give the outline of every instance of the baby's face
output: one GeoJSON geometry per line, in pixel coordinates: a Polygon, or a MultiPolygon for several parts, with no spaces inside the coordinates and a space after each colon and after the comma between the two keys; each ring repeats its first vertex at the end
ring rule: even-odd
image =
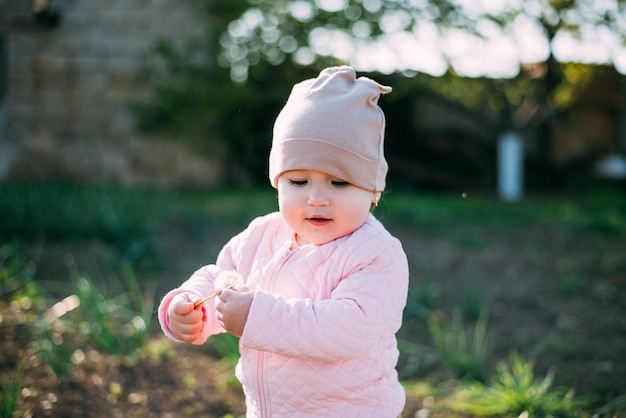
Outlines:
{"type": "Polygon", "coordinates": [[[322,172],[309,170],[293,170],[282,173],[278,180],[278,195],[280,211],[287,223],[295,233],[298,244],[303,245],[309,243],[319,245],[324,244],[354,232],[364,223],[370,211],[372,203],[377,197],[376,193],[359,188],[343,180],[322,172]]]}

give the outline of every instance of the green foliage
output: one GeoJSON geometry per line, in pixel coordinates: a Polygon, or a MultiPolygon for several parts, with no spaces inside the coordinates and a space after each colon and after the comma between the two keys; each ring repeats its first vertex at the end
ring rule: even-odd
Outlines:
{"type": "Polygon", "coordinates": [[[245,225],[256,217],[278,210],[276,191],[269,186],[263,188],[248,190],[232,190],[192,191],[179,192],[176,197],[176,208],[173,212],[173,216],[180,217],[186,220],[192,228],[199,229],[203,225],[212,224],[245,225]]]}
{"type": "Polygon", "coordinates": [[[428,328],[440,360],[445,367],[457,378],[482,380],[485,376],[487,364],[492,346],[492,340],[487,331],[488,320],[486,314],[481,315],[473,325],[473,327],[466,323],[459,311],[455,310],[449,319],[440,313],[432,313],[427,319],[428,328]]]}
{"type": "Polygon", "coordinates": [[[239,358],[239,347],[238,345],[239,339],[228,333],[224,333],[211,336],[207,342],[216,350],[219,357],[229,365],[234,366],[237,362],[239,358]]]}
{"type": "Polygon", "coordinates": [[[547,354],[563,358],[567,356],[575,350],[575,347],[569,342],[558,332],[552,332],[532,344],[529,348],[529,354],[535,357],[547,354]]]}
{"type": "Polygon", "coordinates": [[[191,43],[181,50],[162,40],[154,49],[154,65],[146,71],[152,86],[151,96],[146,100],[135,100],[128,104],[139,130],[152,136],[167,135],[169,139],[185,141],[206,155],[225,163],[228,168],[225,183],[256,183],[265,178],[274,120],[288,96],[293,84],[312,75],[312,71],[288,65],[277,68],[260,65],[252,71],[248,83],[238,84],[232,81],[227,70],[216,66],[210,60],[198,62],[198,55],[206,55],[207,44],[199,42],[191,43]]]}
{"type": "Polygon", "coordinates": [[[581,260],[570,257],[565,257],[557,262],[557,266],[559,275],[556,279],[556,290],[561,294],[568,296],[578,296],[588,293],[589,285],[581,269],[581,260]]]}
{"type": "Polygon", "coordinates": [[[476,280],[470,279],[462,286],[461,291],[462,291],[461,296],[460,307],[463,318],[472,323],[477,323],[486,319],[483,318],[484,314],[488,309],[488,303],[485,289],[476,280]]]}
{"type": "MultiPolygon", "coordinates": [[[[147,331],[153,312],[152,295],[142,292],[130,267],[124,267],[121,272],[104,269],[89,275],[75,272],[71,288],[62,288],[65,298],[47,299],[33,279],[38,266],[21,242],[9,238],[0,245],[0,311],[4,316],[2,325],[20,323],[19,332],[29,332],[42,359],[62,378],[67,378],[79,361],[81,350],[90,348],[115,354],[126,364],[133,364],[143,356],[164,360],[175,357],[168,340],[149,344],[147,331]],[[16,314],[14,323],[9,316],[7,306],[16,314]]],[[[440,363],[456,377],[483,379],[481,383],[469,384],[465,381],[447,381],[434,388],[420,388],[426,396],[437,397],[436,405],[448,406],[459,414],[518,416],[527,411],[532,416],[578,416],[580,405],[568,391],[553,388],[552,373],[538,380],[532,373],[531,364],[512,357],[508,364],[501,365],[494,380],[489,380],[485,358],[490,356],[490,336],[487,331],[486,301],[472,281],[462,290],[458,311],[450,317],[427,315],[439,302],[441,290],[432,277],[416,281],[407,307],[418,305],[409,320],[428,319],[434,348],[399,340],[400,351],[409,358],[401,373],[406,378],[440,363]]],[[[555,264],[566,279],[574,271],[596,266],[600,270],[620,275],[625,265],[619,248],[604,248],[607,233],[613,240],[621,231],[626,198],[620,194],[603,191],[574,198],[564,196],[548,199],[533,197],[517,204],[503,204],[492,199],[476,196],[471,197],[388,194],[380,214],[385,222],[419,227],[426,233],[452,231],[450,243],[463,230],[472,231],[478,226],[496,226],[498,230],[545,224],[565,229],[572,234],[586,233],[589,253],[582,259],[563,258],[563,265],[555,264]],[[599,221],[616,217],[609,232],[594,227],[599,221]]],[[[154,216],[157,221],[169,217],[189,219],[195,213],[195,222],[225,222],[231,224],[244,224],[255,216],[276,208],[275,190],[268,188],[262,190],[224,191],[188,191],[164,194],[158,191],[135,191],[134,196],[144,202],[161,201],[167,209],[154,216]]],[[[59,201],[79,195],[99,196],[81,186],[56,187],[58,196],[42,187],[11,188],[13,197],[26,196],[38,205],[50,196],[59,201]],[[43,196],[34,196],[39,191],[43,196]]],[[[574,347],[560,335],[552,334],[542,339],[539,346],[524,347],[529,354],[567,356],[574,347]]],[[[233,363],[238,356],[237,339],[226,334],[212,337],[208,341],[222,357],[233,363]]],[[[130,190],[108,192],[118,217],[139,220],[129,195],[128,211],[122,210],[123,197],[130,190]]],[[[624,411],[624,400],[621,396],[599,409],[598,414],[624,411]]],[[[609,290],[598,283],[591,288],[594,295],[609,303],[609,290]]],[[[94,223],[102,222],[100,212],[88,209],[91,204],[82,206],[94,223]]],[[[616,317],[615,333],[623,329],[624,321],[617,308],[612,314],[616,317]]],[[[72,225],[61,236],[71,238],[74,230],[81,237],[88,236],[72,225]]],[[[35,204],[14,203],[34,214],[35,204]]],[[[28,246],[37,255],[39,251],[36,241],[28,246]]],[[[128,220],[120,219],[119,225],[127,224],[128,220]]],[[[88,219],[75,222],[90,223],[88,219]]]]}
{"type": "MultiPolygon", "coordinates": [[[[459,107],[470,113],[473,117],[487,120],[492,119],[491,115],[503,113],[506,118],[511,116],[505,112],[520,106],[526,97],[532,95],[535,87],[532,82],[522,73],[516,77],[508,79],[467,78],[450,71],[439,77],[433,77],[425,75],[421,75],[402,84],[413,84],[424,93],[430,95],[448,103],[452,107],[459,107]]],[[[493,128],[498,129],[497,123],[493,128]]]]}
{"type": "Polygon", "coordinates": [[[5,302],[14,302],[21,306],[32,307],[33,305],[40,306],[43,301],[40,291],[34,280],[34,276],[36,272],[36,263],[28,256],[21,243],[16,240],[12,240],[0,246],[0,296],[0,306],[5,302]]]}
{"type": "MultiPolygon", "coordinates": [[[[0,246],[0,322],[3,326],[10,327],[21,339],[33,342],[33,347],[39,359],[48,365],[59,378],[68,379],[75,367],[77,349],[92,347],[116,355],[129,364],[136,363],[142,355],[142,350],[148,340],[153,309],[153,292],[140,289],[139,283],[129,265],[124,264],[121,277],[111,270],[94,279],[77,273],[68,297],[52,302],[50,297],[34,279],[36,268],[35,261],[31,260],[22,244],[14,240],[0,246]]],[[[8,385],[2,407],[7,408],[12,402],[8,385]]],[[[54,284],[61,289],[67,289],[67,285],[60,281],[54,284]]]]}
{"type": "Polygon", "coordinates": [[[138,360],[139,349],[143,347],[149,336],[153,306],[152,301],[154,296],[143,294],[131,269],[125,268],[124,283],[109,275],[106,281],[91,279],[85,276],[80,276],[75,279],[76,295],[80,303],[79,322],[76,326],[78,331],[85,337],[87,341],[105,352],[118,355],[126,358],[133,362],[138,360]]]}
{"type": "Polygon", "coordinates": [[[6,377],[0,381],[0,418],[12,418],[13,414],[18,402],[23,382],[23,365],[19,364],[11,378],[6,377]]]}
{"type": "Polygon", "coordinates": [[[39,332],[35,335],[34,348],[38,359],[49,366],[57,378],[68,381],[75,367],[72,357],[74,352],[79,347],[70,338],[74,337],[66,334],[67,330],[64,324],[58,323],[51,325],[42,323],[39,328],[39,332]]]}
{"type": "MultiPolygon", "coordinates": [[[[347,54],[339,54],[327,45],[339,39],[355,49],[378,40],[393,32],[411,32],[423,22],[434,22],[443,35],[450,28],[479,36],[483,27],[493,28],[494,22],[506,32],[521,15],[545,29],[546,42],[550,43],[558,30],[581,35],[579,28],[586,25],[618,30],[616,8],[581,6],[580,2],[543,2],[535,11],[524,7],[507,8],[494,14],[478,15],[452,0],[430,0],[418,5],[405,1],[369,1],[351,0],[335,4],[306,0],[294,1],[234,0],[205,2],[199,12],[206,16],[206,35],[178,48],[163,40],[156,44],[143,76],[150,88],[150,97],[128,103],[140,131],[152,136],[192,143],[197,149],[225,166],[224,184],[257,184],[265,179],[273,122],[293,84],[314,75],[325,66],[345,63],[347,54]],[[394,22],[392,30],[385,22],[394,22]],[[325,37],[331,41],[320,42],[325,37]]],[[[425,133],[415,126],[413,106],[417,96],[426,97],[474,120],[482,129],[459,137],[461,142],[477,141],[471,146],[492,149],[493,139],[504,130],[530,128],[540,119],[570,104],[578,91],[602,71],[592,66],[573,65],[551,62],[545,66],[537,65],[508,80],[470,79],[461,77],[451,69],[439,78],[409,72],[387,76],[378,75],[394,87],[392,98],[380,100],[388,115],[388,155],[411,160],[406,163],[422,162],[415,148],[424,143],[425,133]]],[[[485,178],[479,187],[491,187],[493,165],[480,155],[473,163],[485,178]]],[[[408,176],[397,168],[389,174],[408,185],[424,179],[419,173],[408,176]]],[[[447,170],[464,170],[456,166],[447,170]]]]}
{"type": "Polygon", "coordinates": [[[516,354],[512,354],[508,363],[503,362],[498,366],[495,381],[489,384],[475,382],[457,389],[453,395],[446,402],[446,407],[452,410],[477,416],[513,416],[544,417],[556,417],[569,418],[580,416],[581,401],[574,400],[573,390],[561,390],[553,387],[554,372],[550,372],[542,379],[536,379],[533,370],[533,363],[526,361],[516,354]]]}
{"type": "Polygon", "coordinates": [[[38,324],[39,333],[37,337],[36,348],[39,358],[49,364],[58,377],[66,378],[73,372],[76,351],[87,346],[115,355],[127,364],[135,364],[140,360],[143,348],[146,344],[150,335],[150,326],[153,309],[153,295],[149,292],[142,292],[130,267],[124,267],[123,279],[110,272],[105,276],[93,279],[85,275],[77,275],[73,281],[73,294],[57,302],[43,315],[38,324]]]}
{"type": "Polygon", "coordinates": [[[414,287],[410,289],[406,307],[405,307],[403,315],[405,320],[420,319],[424,319],[429,313],[434,306],[441,293],[440,287],[436,281],[429,279],[420,280],[414,287]]]}
{"type": "MultiPolygon", "coordinates": [[[[34,280],[36,269],[35,263],[28,255],[22,243],[16,240],[11,240],[0,245],[0,325],[3,338],[18,339],[29,341],[32,334],[32,325],[37,319],[41,308],[45,303],[38,287],[34,280]]],[[[17,407],[24,381],[24,363],[20,360],[8,374],[4,370],[0,370],[0,418],[12,418],[17,407]]],[[[10,353],[3,357],[3,364],[12,367],[10,353]]]]}
{"type": "Polygon", "coordinates": [[[54,184],[2,184],[0,188],[0,238],[19,238],[31,240],[41,238],[90,238],[112,243],[122,249],[126,258],[134,261],[147,251],[149,240],[167,211],[165,192],[126,188],[88,185],[54,184]]]}
{"type": "Polygon", "coordinates": [[[226,31],[231,21],[242,14],[249,6],[245,0],[207,2],[208,9],[197,11],[206,17],[206,36],[189,42],[181,48],[174,47],[170,42],[162,40],[155,45],[144,75],[151,88],[150,98],[129,101],[128,105],[139,131],[154,137],[163,137],[192,144],[194,148],[228,167],[223,183],[256,183],[267,170],[267,157],[271,140],[271,131],[274,119],[285,100],[295,79],[301,77],[288,74],[300,71],[293,68],[273,69],[266,65],[258,65],[250,79],[250,83],[243,85],[232,82],[229,70],[219,66],[215,59],[221,42],[221,34],[226,31]]]}
{"type": "Polygon", "coordinates": [[[447,0],[431,0],[422,7],[416,7],[409,2],[388,1],[368,2],[349,0],[339,7],[334,7],[311,0],[297,2],[256,0],[250,2],[250,7],[243,13],[235,18],[220,37],[221,49],[219,56],[221,65],[230,66],[232,79],[245,82],[248,69],[257,65],[266,64],[277,66],[289,61],[296,62],[301,65],[313,65],[324,66],[336,64],[338,59],[329,51],[320,51],[312,45],[312,38],[328,35],[335,35],[335,39],[352,41],[355,48],[362,43],[378,40],[390,31],[385,26],[385,17],[392,15],[401,30],[410,31],[418,26],[420,21],[432,21],[443,27],[461,27],[472,32],[475,22],[463,13],[456,4],[447,0]]]}
{"type": "MultiPolygon", "coordinates": [[[[337,55],[349,56],[345,49],[339,53],[326,45],[320,46],[320,39],[338,39],[352,48],[379,41],[387,35],[399,32],[414,34],[416,29],[424,22],[433,22],[443,35],[449,30],[463,31],[478,37],[493,36],[493,32],[485,34],[484,27],[494,28],[494,23],[503,29],[503,34],[509,33],[512,26],[522,17],[543,29],[546,42],[551,43],[558,32],[568,33],[581,37],[587,36],[580,28],[600,26],[623,40],[624,36],[618,8],[611,4],[603,4],[590,7],[585,2],[540,0],[535,8],[529,8],[521,4],[517,7],[495,8],[478,13],[456,2],[448,0],[431,0],[418,4],[414,2],[384,0],[373,2],[350,0],[340,3],[334,2],[326,3],[312,0],[282,1],[255,0],[249,2],[237,12],[231,9],[228,18],[232,23],[219,29],[220,41],[219,63],[230,68],[233,79],[245,80],[247,70],[263,62],[276,66],[290,60],[304,65],[333,63],[337,55]]],[[[449,51],[443,50],[444,58],[449,51]]]]}
{"type": "MultiPolygon", "coordinates": [[[[26,251],[18,241],[12,241],[0,247],[0,312],[0,321],[5,326],[12,326],[20,337],[28,341],[33,339],[41,360],[49,365],[57,376],[68,376],[73,368],[71,360],[72,351],[65,347],[58,331],[50,327],[38,328],[37,324],[43,323],[41,314],[47,306],[47,302],[42,291],[34,279],[36,268],[35,262],[29,259],[26,251]]],[[[7,397],[3,400],[5,409],[10,404],[15,405],[8,390],[7,397]]],[[[15,379],[21,375],[16,375],[15,379]]]]}
{"type": "Polygon", "coordinates": [[[586,219],[585,226],[593,231],[604,235],[613,236],[617,236],[626,233],[626,195],[617,189],[610,188],[596,187],[586,194],[580,208],[581,213],[586,219]]]}
{"type": "Polygon", "coordinates": [[[427,230],[459,236],[461,230],[481,226],[492,226],[510,228],[524,227],[530,223],[560,226],[570,228],[574,231],[587,232],[594,232],[605,235],[617,236],[626,232],[626,195],[612,191],[591,191],[577,196],[563,196],[556,200],[548,200],[539,196],[527,198],[523,201],[513,204],[505,203],[486,196],[471,196],[467,198],[451,195],[413,194],[403,193],[399,194],[391,193],[383,197],[384,206],[380,214],[383,219],[389,222],[407,224],[427,230]]]}
{"type": "Polygon", "coordinates": [[[402,354],[403,360],[398,366],[398,373],[401,381],[406,381],[407,385],[409,384],[408,380],[416,376],[423,375],[427,370],[431,370],[435,368],[439,365],[439,358],[436,350],[430,347],[413,342],[403,338],[398,338],[398,348],[402,354]]]}
{"type": "Polygon", "coordinates": [[[613,399],[606,404],[596,410],[594,417],[618,417],[626,411],[626,395],[622,395],[613,399]]]}
{"type": "Polygon", "coordinates": [[[576,94],[587,87],[597,73],[603,70],[588,64],[566,63],[561,66],[562,76],[562,81],[559,86],[555,89],[553,97],[555,104],[560,108],[565,108],[571,105],[576,98],[576,94]]]}

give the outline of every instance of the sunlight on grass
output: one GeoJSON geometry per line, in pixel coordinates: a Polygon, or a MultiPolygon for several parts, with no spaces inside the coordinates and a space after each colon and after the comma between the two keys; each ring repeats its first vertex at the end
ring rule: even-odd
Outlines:
{"type": "Polygon", "coordinates": [[[76,364],[80,362],[82,356],[76,357],[76,351],[86,347],[93,347],[103,352],[117,356],[125,364],[130,365],[137,364],[144,354],[144,348],[150,336],[150,326],[153,310],[153,295],[140,290],[139,285],[131,271],[127,268],[122,279],[113,275],[96,279],[83,275],[77,275],[72,286],[67,289],[74,293],[55,304],[41,316],[41,320],[37,321],[38,334],[35,346],[38,357],[52,368],[57,377],[64,379],[70,376],[76,364]]]}
{"type": "MultiPolygon", "coordinates": [[[[416,417],[492,417],[506,418],[523,417],[527,418],[536,417],[552,418],[599,417],[605,415],[594,415],[583,410],[586,404],[581,398],[576,398],[572,389],[553,387],[554,373],[549,371],[544,377],[535,377],[532,362],[527,361],[517,354],[512,353],[507,361],[503,361],[499,364],[495,373],[486,382],[449,380],[434,382],[428,380],[407,382],[403,383],[408,397],[421,400],[421,409],[417,412],[416,417]]],[[[616,411],[623,399],[618,398],[604,407],[608,411],[616,411]]]]}
{"type": "Polygon", "coordinates": [[[454,411],[472,414],[480,416],[521,416],[525,413],[530,417],[559,417],[568,418],[580,416],[582,406],[579,401],[575,400],[572,389],[560,389],[552,387],[554,375],[551,371],[543,378],[535,378],[532,362],[526,361],[516,354],[512,354],[508,362],[502,362],[498,367],[496,376],[494,381],[488,385],[476,382],[458,387],[453,394],[445,403],[446,407],[454,411]]]}

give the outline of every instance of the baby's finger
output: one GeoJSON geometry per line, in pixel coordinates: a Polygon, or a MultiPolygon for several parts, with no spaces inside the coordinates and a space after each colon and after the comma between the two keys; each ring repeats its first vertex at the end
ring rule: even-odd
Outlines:
{"type": "Polygon", "coordinates": [[[194,307],[192,302],[184,301],[180,301],[173,303],[171,307],[173,313],[177,315],[186,315],[192,311],[194,307]]]}
{"type": "Polygon", "coordinates": [[[218,297],[222,302],[228,302],[229,299],[232,299],[233,295],[237,293],[237,292],[238,291],[227,288],[223,288],[216,291],[216,294],[218,297]]]}
{"type": "Polygon", "coordinates": [[[201,322],[198,322],[194,323],[183,323],[179,324],[178,329],[180,334],[182,335],[193,336],[194,339],[201,330],[202,328],[202,324],[201,322]]]}
{"type": "Polygon", "coordinates": [[[194,343],[199,338],[199,334],[182,334],[177,338],[180,340],[187,343],[194,343]]]}
{"type": "Polygon", "coordinates": [[[204,311],[201,309],[192,309],[189,313],[182,315],[177,315],[178,320],[182,323],[188,324],[201,323],[204,315],[204,311]]]}

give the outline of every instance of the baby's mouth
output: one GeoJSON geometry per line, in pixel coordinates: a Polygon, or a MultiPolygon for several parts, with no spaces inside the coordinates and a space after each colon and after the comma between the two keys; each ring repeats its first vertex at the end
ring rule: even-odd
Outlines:
{"type": "Polygon", "coordinates": [[[307,218],[308,222],[316,226],[321,226],[326,224],[331,221],[331,219],[322,217],[314,216],[315,217],[311,217],[307,218]]]}

